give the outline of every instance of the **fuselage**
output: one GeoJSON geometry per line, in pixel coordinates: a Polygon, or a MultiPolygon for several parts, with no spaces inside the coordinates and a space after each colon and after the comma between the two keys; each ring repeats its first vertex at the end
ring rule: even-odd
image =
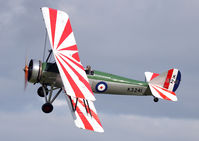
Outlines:
{"type": "MultiPolygon", "coordinates": [[[[148,87],[148,83],[147,82],[139,81],[123,77],[95,70],[91,72],[93,73],[88,74],[87,72],[87,76],[89,80],[89,82],[93,92],[99,94],[107,94],[126,95],[135,95],[142,96],[151,95],[151,93],[148,87]]],[[[42,84],[48,85],[52,85],[52,84],[56,87],[62,88],[63,86],[63,84],[57,67],[56,63],[42,63],[42,69],[41,78],[39,82],[42,84]]]]}

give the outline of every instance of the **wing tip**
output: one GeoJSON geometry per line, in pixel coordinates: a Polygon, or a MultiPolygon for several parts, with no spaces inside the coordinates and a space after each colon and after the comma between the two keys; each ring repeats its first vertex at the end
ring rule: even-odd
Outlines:
{"type": "Polygon", "coordinates": [[[104,133],[104,131],[103,127],[99,127],[91,130],[92,129],[88,129],[81,125],[80,125],[78,121],[74,120],[74,122],[76,126],[77,127],[84,130],[86,129],[86,130],[100,133],[104,133]]]}
{"type": "Polygon", "coordinates": [[[50,9],[47,7],[40,7],[40,8],[42,11],[46,9],[50,9]]]}
{"type": "Polygon", "coordinates": [[[104,133],[104,129],[102,128],[97,131],[95,132],[104,133]]]}
{"type": "Polygon", "coordinates": [[[42,11],[52,9],[56,10],[65,14],[65,16],[66,14],[68,18],[70,16],[64,11],[52,8],[46,7],[45,6],[40,8],[41,10],[42,11]]]}

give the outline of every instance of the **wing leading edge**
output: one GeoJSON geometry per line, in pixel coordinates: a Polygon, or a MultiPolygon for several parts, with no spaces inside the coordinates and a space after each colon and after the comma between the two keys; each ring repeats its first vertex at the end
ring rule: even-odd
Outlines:
{"type": "Polygon", "coordinates": [[[96,112],[94,105],[92,101],[95,101],[95,98],[88,80],[87,76],[83,67],[80,61],[77,47],[73,32],[71,26],[70,22],[69,17],[65,12],[58,10],[45,7],[41,8],[49,38],[52,49],[59,71],[67,96],[67,101],[72,113],[75,123],[79,128],[86,129],[98,132],[102,132],[104,131],[102,127],[96,112]]]}

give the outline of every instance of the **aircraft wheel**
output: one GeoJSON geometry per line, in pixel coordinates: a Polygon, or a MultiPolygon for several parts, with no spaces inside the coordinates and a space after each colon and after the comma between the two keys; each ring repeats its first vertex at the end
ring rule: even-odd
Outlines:
{"type": "Polygon", "coordinates": [[[53,105],[50,103],[46,103],[42,105],[42,111],[45,113],[49,113],[53,111],[53,105]]]}
{"type": "Polygon", "coordinates": [[[154,102],[158,102],[160,100],[156,97],[154,97],[154,102]]]}
{"type": "MultiPolygon", "coordinates": [[[[37,93],[40,97],[44,97],[44,92],[42,87],[39,87],[37,91],[37,93]]],[[[45,88],[46,94],[47,96],[48,94],[48,88],[45,88]]]]}

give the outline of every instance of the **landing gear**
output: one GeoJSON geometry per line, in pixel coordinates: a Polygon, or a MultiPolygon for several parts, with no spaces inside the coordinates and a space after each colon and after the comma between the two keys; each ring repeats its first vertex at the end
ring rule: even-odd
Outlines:
{"type": "Polygon", "coordinates": [[[59,94],[61,93],[62,89],[63,88],[58,89],[60,90],[58,91],[57,92],[53,97],[53,91],[59,88],[53,86],[52,84],[51,87],[48,91],[48,87],[47,89],[46,85],[42,85],[38,90],[37,92],[40,97],[44,97],[45,99],[45,104],[43,104],[41,108],[44,113],[49,113],[53,111],[53,106],[52,104],[59,94]]]}
{"type": "Polygon", "coordinates": [[[158,102],[160,100],[156,97],[154,97],[154,102],[158,102]]]}
{"type": "MultiPolygon", "coordinates": [[[[37,91],[37,93],[40,97],[44,97],[45,96],[44,93],[43,87],[39,87],[37,91]]],[[[48,88],[46,86],[45,89],[46,95],[48,95],[48,88]]]]}
{"type": "Polygon", "coordinates": [[[45,113],[49,113],[53,111],[53,105],[50,103],[46,103],[42,105],[42,111],[45,113]]]}

